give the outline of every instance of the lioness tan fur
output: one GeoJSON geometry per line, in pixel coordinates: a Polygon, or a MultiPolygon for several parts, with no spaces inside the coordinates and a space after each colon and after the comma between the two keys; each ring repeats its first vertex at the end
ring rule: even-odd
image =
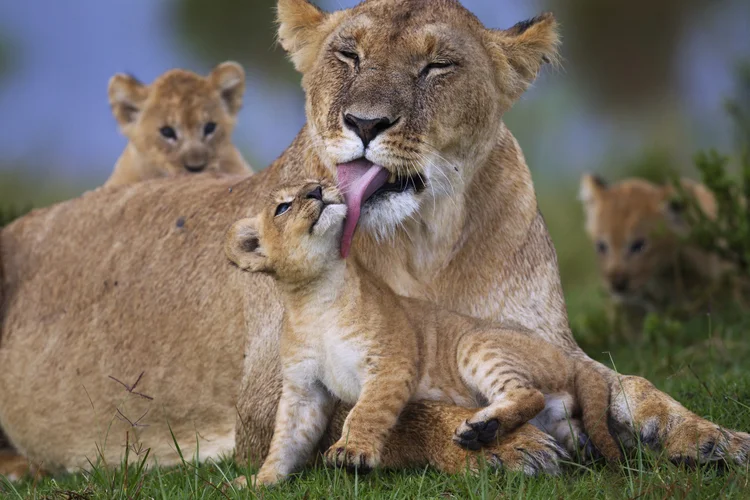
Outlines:
{"type": "MultiPolygon", "coordinates": [[[[354,406],[347,417],[340,438],[325,452],[329,464],[367,470],[379,465],[385,442],[408,400],[439,400],[467,406],[488,402],[455,430],[454,442],[475,451],[536,417],[545,408],[545,397],[562,394],[573,402],[568,409],[571,419],[581,416],[594,444],[608,459],[619,459],[620,452],[606,425],[610,388],[589,360],[573,359],[549,343],[522,332],[444,310],[426,301],[398,296],[353,259],[344,261],[339,252],[347,209],[337,188],[313,182],[283,186],[258,216],[236,222],[226,236],[225,249],[230,260],[244,270],[271,274],[279,285],[285,309],[281,340],[282,392],[269,454],[253,483],[271,485],[281,481],[306,462],[328,425],[336,398],[354,406]]],[[[570,427],[580,428],[579,421],[571,420],[570,427]]],[[[572,442],[586,439],[576,435],[572,442]]]]}
{"type": "MultiPolygon", "coordinates": [[[[232,222],[262,209],[261,200],[283,182],[333,176],[337,163],[366,155],[394,172],[408,165],[421,167],[425,189],[383,193],[364,205],[350,255],[401,295],[426,299],[448,309],[525,328],[576,357],[585,358],[570,333],[554,249],[536,202],[531,176],[518,144],[502,121],[502,114],[556,50],[556,24],[549,15],[507,30],[489,30],[454,0],[371,0],[347,10],[326,14],[303,0],[284,0],[279,3],[281,41],[303,71],[308,122],[288,149],[268,169],[241,181],[207,176],[161,180],[96,191],[21,218],[0,231],[0,263],[3,272],[0,347],[0,425],[19,452],[51,468],[76,470],[101,451],[109,464],[119,463],[128,431],[163,465],[180,463],[170,435],[170,426],[186,457],[200,450],[200,460],[236,451],[237,459],[259,461],[268,453],[281,386],[279,355],[282,304],[272,279],[231,268],[224,256],[221,239],[232,222]],[[373,116],[399,109],[400,120],[369,143],[366,153],[359,137],[343,123],[342,106],[373,116]],[[450,49],[461,65],[427,67],[426,78],[438,76],[428,93],[419,77],[437,49],[450,49]],[[359,62],[339,52],[344,41],[358,51],[359,62]]],[[[612,424],[629,446],[639,437],[676,459],[747,461],[750,435],[727,430],[695,415],[641,377],[621,376],[601,366],[610,383],[612,424]]],[[[451,435],[476,410],[438,402],[407,404],[383,451],[382,466],[432,465],[444,471],[461,471],[475,455],[454,445],[451,435]]],[[[489,463],[530,473],[558,471],[559,445],[540,429],[528,423],[480,452],[489,463]]],[[[324,446],[339,437],[348,408],[336,409],[324,446]]],[[[562,410],[558,400],[548,406],[562,410]]]]}
{"type": "Polygon", "coordinates": [[[154,178],[206,171],[213,171],[234,174],[250,174],[250,168],[232,142],[232,135],[241,106],[245,87],[245,74],[241,66],[233,61],[219,64],[206,78],[181,68],[168,71],[147,86],[128,74],[116,74],[110,79],[108,89],[110,106],[122,132],[129,141],[105,185],[110,186],[127,184],[154,178]]]}
{"type": "MultiPolygon", "coordinates": [[[[676,189],[670,185],[660,186],[642,179],[627,179],[611,185],[592,175],[584,175],[581,180],[580,196],[586,217],[586,230],[596,248],[601,274],[613,300],[629,318],[628,325],[637,326],[646,312],[655,311],[659,312],[687,310],[708,299],[708,294],[717,284],[725,268],[719,258],[683,241],[690,229],[683,213],[684,209],[676,199],[676,189]]],[[[703,212],[710,218],[716,218],[717,208],[713,194],[704,186],[685,177],[681,182],[684,189],[695,198],[703,212]]]]}

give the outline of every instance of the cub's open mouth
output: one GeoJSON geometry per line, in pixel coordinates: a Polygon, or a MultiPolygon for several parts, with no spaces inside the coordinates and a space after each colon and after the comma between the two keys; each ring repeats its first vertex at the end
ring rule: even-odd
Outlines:
{"type": "Polygon", "coordinates": [[[389,192],[403,192],[412,189],[416,192],[423,190],[425,186],[421,176],[414,174],[402,177],[392,174],[382,166],[374,164],[368,160],[362,158],[346,163],[337,165],[338,186],[343,194],[347,208],[347,216],[341,242],[341,254],[345,259],[349,252],[353,235],[361,213],[361,206],[368,201],[389,192]]]}

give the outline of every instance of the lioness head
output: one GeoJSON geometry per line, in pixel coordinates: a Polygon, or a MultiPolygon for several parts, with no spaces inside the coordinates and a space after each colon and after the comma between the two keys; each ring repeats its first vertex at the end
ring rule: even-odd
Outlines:
{"type": "Polygon", "coordinates": [[[601,271],[609,290],[616,299],[625,300],[639,297],[651,280],[674,264],[681,240],[678,235],[686,230],[681,205],[673,200],[674,192],[672,186],[659,186],[641,179],[631,179],[609,186],[596,176],[584,175],[581,182],[580,198],[583,203],[586,219],[586,231],[595,245],[601,271]]]}
{"type": "Polygon", "coordinates": [[[241,220],[233,224],[225,238],[225,252],[229,260],[245,271],[270,273],[283,282],[298,283],[317,278],[332,263],[341,260],[338,249],[346,211],[341,194],[334,186],[316,181],[308,181],[303,183],[285,186],[274,192],[269,201],[256,217],[241,220]]]}
{"type": "Polygon", "coordinates": [[[303,76],[309,132],[318,156],[331,173],[337,174],[349,211],[342,248],[344,255],[359,218],[364,226],[386,234],[417,212],[420,206],[444,195],[459,196],[476,168],[485,161],[498,140],[502,115],[533,81],[543,63],[555,58],[558,39],[554,17],[548,13],[503,30],[487,29],[456,0],[368,0],[351,9],[325,13],[306,0],[278,0],[279,41],[303,76]]]}
{"type": "Polygon", "coordinates": [[[220,158],[223,148],[233,148],[231,137],[242,102],[245,77],[243,68],[235,62],[225,62],[217,66],[207,78],[188,71],[177,69],[166,72],[148,86],[129,75],[117,74],[110,79],[108,91],[112,111],[122,131],[141,156],[145,157],[157,172],[152,172],[154,177],[221,169],[220,158]]]}

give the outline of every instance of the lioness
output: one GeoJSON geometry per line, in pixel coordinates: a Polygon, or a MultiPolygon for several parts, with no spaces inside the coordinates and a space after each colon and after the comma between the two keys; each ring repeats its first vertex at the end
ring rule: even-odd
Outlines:
{"type": "MultiPolygon", "coordinates": [[[[606,380],[597,372],[590,360],[572,359],[551,344],[524,332],[444,310],[426,301],[398,296],[353,259],[345,260],[339,255],[347,209],[337,188],[313,182],[281,187],[258,216],[236,222],[225,237],[225,249],[229,259],[244,270],[272,275],[279,286],[285,309],[281,340],[282,392],[269,454],[252,484],[272,485],[284,479],[306,462],[327,427],[336,398],[354,405],[345,421],[341,437],[325,452],[329,464],[364,470],[378,466],[386,439],[408,400],[444,400],[469,407],[488,402],[455,430],[454,442],[475,451],[536,417],[545,408],[545,397],[566,395],[571,422],[559,422],[580,429],[579,415],[596,448],[608,459],[617,460],[621,452],[608,430],[607,415],[610,393],[606,380]]],[[[587,437],[576,435],[571,444],[586,443],[587,437]]]]}
{"type": "MultiPolygon", "coordinates": [[[[198,450],[200,460],[236,450],[237,459],[261,460],[268,451],[281,385],[278,353],[282,306],[272,280],[231,269],[223,255],[221,238],[232,222],[261,209],[261,199],[282,183],[307,178],[334,177],[337,165],[364,157],[398,177],[371,192],[372,182],[357,192],[361,214],[350,255],[401,295],[430,300],[449,310],[524,327],[576,357],[584,358],[569,329],[554,249],[537,206],[531,175],[518,145],[502,121],[502,114],[533,80],[545,60],[553,60],[558,39],[554,18],[547,14],[505,30],[489,30],[455,0],[369,0],[351,9],[326,14],[304,0],[283,0],[279,2],[280,40],[303,73],[308,122],[291,145],[269,169],[241,181],[221,178],[155,180],[114,190],[98,190],[21,218],[0,232],[0,264],[3,270],[0,351],[0,425],[19,451],[52,467],[74,470],[100,451],[110,465],[122,457],[126,431],[164,465],[178,462],[169,428],[187,456],[198,450]]],[[[692,413],[641,377],[619,377],[602,365],[601,372],[610,380],[612,425],[630,445],[638,432],[649,445],[660,446],[674,459],[747,461],[750,435],[724,430],[692,413]]],[[[451,434],[475,410],[434,402],[408,404],[383,450],[384,467],[429,463],[445,471],[461,470],[472,455],[453,444],[451,434]]],[[[528,423],[481,452],[490,462],[531,473],[556,470],[560,447],[545,433],[528,423]]],[[[347,408],[336,411],[326,444],[339,436],[347,408]]],[[[550,409],[562,409],[559,401],[549,400],[550,409]]]]}
{"type": "Polygon", "coordinates": [[[147,86],[128,74],[117,74],[110,79],[108,89],[110,106],[122,132],[129,140],[105,186],[122,185],[149,179],[186,173],[213,171],[234,174],[248,174],[252,171],[232,142],[232,134],[245,90],[245,74],[243,68],[235,62],[220,63],[206,78],[181,68],[168,71],[147,86]]]}

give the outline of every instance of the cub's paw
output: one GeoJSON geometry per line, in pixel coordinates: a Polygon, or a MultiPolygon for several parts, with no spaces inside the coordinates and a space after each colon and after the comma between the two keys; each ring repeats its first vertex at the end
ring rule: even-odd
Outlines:
{"type": "Polygon", "coordinates": [[[249,488],[265,486],[273,486],[283,481],[284,477],[274,472],[271,473],[260,471],[258,474],[254,474],[249,477],[243,475],[238,477],[231,481],[231,487],[238,490],[249,488]]]}
{"type": "Polygon", "coordinates": [[[330,465],[337,467],[344,467],[351,472],[356,469],[358,473],[367,473],[379,464],[380,460],[379,454],[370,446],[359,445],[355,442],[340,439],[326,451],[325,456],[326,462],[330,465]]]}
{"type": "Polygon", "coordinates": [[[233,488],[239,490],[244,489],[248,487],[248,485],[252,485],[255,475],[251,476],[250,480],[249,482],[247,477],[243,475],[244,476],[239,476],[230,482],[225,484],[224,491],[230,488],[233,488]]]}
{"type": "Polygon", "coordinates": [[[478,451],[484,446],[494,443],[497,439],[497,435],[499,427],[499,423],[497,419],[489,419],[491,420],[472,422],[466,419],[454,432],[453,439],[455,443],[463,448],[474,451],[478,451]]]}

